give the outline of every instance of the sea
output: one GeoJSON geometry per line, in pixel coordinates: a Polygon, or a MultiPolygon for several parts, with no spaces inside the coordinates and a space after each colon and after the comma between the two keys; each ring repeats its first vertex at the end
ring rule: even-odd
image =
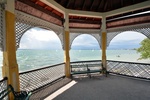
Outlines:
{"type": "MultiPolygon", "coordinates": [[[[17,55],[17,61],[19,69],[19,72],[23,72],[39,68],[47,67],[48,66],[64,62],[64,51],[62,50],[28,50],[23,49],[23,50],[20,49],[16,51],[17,55]]],[[[107,60],[123,61],[132,62],[149,63],[150,63],[150,59],[144,60],[139,60],[140,56],[140,54],[135,51],[137,50],[107,50],[106,55],[107,53],[107,60]]],[[[84,61],[97,60],[101,60],[101,56],[102,54],[101,50],[70,50],[70,60],[71,62],[78,61],[84,61]]],[[[2,77],[2,64],[3,56],[2,52],[0,52],[0,80],[2,77]]]]}

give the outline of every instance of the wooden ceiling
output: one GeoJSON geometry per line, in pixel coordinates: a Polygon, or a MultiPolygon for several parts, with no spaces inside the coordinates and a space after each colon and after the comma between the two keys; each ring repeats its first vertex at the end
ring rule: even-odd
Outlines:
{"type": "Polygon", "coordinates": [[[149,1],[147,0],[54,0],[58,3],[64,7],[68,9],[79,10],[86,11],[101,12],[106,12],[110,11],[124,7],[139,3],[146,1],[149,1]]]}

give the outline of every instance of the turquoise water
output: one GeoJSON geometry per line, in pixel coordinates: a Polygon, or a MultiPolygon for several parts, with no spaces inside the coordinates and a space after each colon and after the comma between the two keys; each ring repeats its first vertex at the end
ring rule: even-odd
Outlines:
{"type": "Polygon", "coordinates": [[[101,50],[71,50],[70,53],[70,61],[73,61],[71,62],[76,61],[82,61],[95,60],[101,60],[101,50]]]}
{"type": "Polygon", "coordinates": [[[19,67],[20,72],[33,69],[40,68],[42,67],[51,65],[61,63],[63,62],[63,51],[61,50],[18,50],[17,53],[17,60],[19,67]]]}
{"type": "MultiPolygon", "coordinates": [[[[19,67],[19,71],[21,72],[33,69],[35,69],[47,66],[64,62],[64,51],[62,50],[17,50],[17,62],[19,67]]],[[[107,50],[107,59],[110,60],[124,61],[133,62],[150,63],[150,60],[139,60],[137,59],[141,56],[134,50],[107,50]]],[[[96,60],[101,60],[101,50],[70,50],[70,60],[73,61],[79,61],[96,60]]],[[[2,65],[2,51],[0,54],[0,65],[1,67],[2,65]]],[[[1,77],[1,71],[2,73],[1,68],[0,66],[0,77],[1,77]]]]}

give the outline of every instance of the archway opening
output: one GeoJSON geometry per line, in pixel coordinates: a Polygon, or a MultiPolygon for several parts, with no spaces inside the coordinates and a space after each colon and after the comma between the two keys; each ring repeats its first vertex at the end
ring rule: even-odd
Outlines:
{"type": "Polygon", "coordinates": [[[34,28],[33,28],[24,33],[24,34],[21,39],[20,43],[20,47],[17,51],[17,59],[19,67],[19,70],[20,72],[30,70],[39,68],[55,64],[62,63],[63,61],[63,53],[62,46],[60,40],[56,34],[52,31],[51,30],[47,30],[40,28],[36,27],[34,28]]]}
{"type": "Polygon", "coordinates": [[[147,38],[146,36],[138,32],[130,31],[125,31],[127,32],[123,32],[114,37],[107,48],[107,60],[125,61],[130,62],[140,62],[145,63],[150,62],[149,60],[139,60],[140,56],[140,55],[141,54],[137,53],[137,49],[142,45],[140,45],[141,41],[145,39],[146,38],[147,38]]]}
{"type": "Polygon", "coordinates": [[[70,56],[71,62],[76,61],[80,61],[95,60],[100,60],[101,58],[101,52],[100,47],[98,41],[95,39],[96,38],[88,34],[84,34],[77,36],[73,41],[71,47],[70,56]]]}

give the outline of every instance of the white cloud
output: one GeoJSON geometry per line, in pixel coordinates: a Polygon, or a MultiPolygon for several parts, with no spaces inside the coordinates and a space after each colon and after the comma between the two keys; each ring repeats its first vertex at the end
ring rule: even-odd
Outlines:
{"type": "Polygon", "coordinates": [[[125,31],[127,32],[122,32],[122,33],[114,37],[112,41],[110,42],[112,43],[116,43],[122,41],[129,41],[133,40],[134,42],[140,42],[147,37],[142,34],[137,32],[129,31],[125,31]],[[134,41],[135,39],[136,41],[134,41]]]}
{"type": "Polygon", "coordinates": [[[128,32],[124,32],[120,34],[113,38],[111,42],[110,43],[108,48],[113,49],[111,48],[115,49],[113,48],[118,49],[128,49],[139,48],[140,46],[140,42],[147,37],[142,34],[137,32],[127,31],[128,32]]]}
{"type": "MultiPolygon", "coordinates": [[[[24,34],[21,40],[20,47],[22,49],[62,49],[62,46],[60,41],[57,35],[52,31],[47,30],[39,28],[34,28],[32,29],[31,29],[24,34]]],[[[139,33],[135,32],[127,31],[129,32],[124,32],[118,35],[111,41],[110,45],[114,45],[114,46],[126,44],[136,45],[140,43],[146,36],[143,35],[139,33]]],[[[92,36],[88,34],[82,34],[84,35],[79,35],[73,42],[71,46],[73,48],[79,47],[82,48],[95,48],[99,47],[99,44],[96,39],[92,36]]]]}
{"type": "Polygon", "coordinates": [[[85,45],[89,45],[89,46],[93,43],[97,43],[97,41],[93,36],[86,34],[82,34],[84,35],[79,35],[79,36],[75,38],[72,45],[82,45],[80,46],[85,45]]]}
{"type": "Polygon", "coordinates": [[[54,41],[59,38],[57,36],[53,31],[51,31],[43,29],[37,30],[33,28],[33,29],[30,30],[26,32],[26,34],[30,34],[30,37],[40,41],[54,41]]]}
{"type": "Polygon", "coordinates": [[[23,49],[61,49],[62,47],[61,48],[61,43],[57,35],[52,31],[47,30],[39,28],[33,28],[29,30],[23,35],[22,39],[21,37],[20,48],[23,49]]]}
{"type": "Polygon", "coordinates": [[[75,48],[78,47],[83,48],[88,47],[89,48],[93,48],[97,47],[98,49],[99,45],[98,42],[93,36],[86,34],[82,34],[84,35],[79,35],[79,36],[75,38],[71,46],[73,47],[71,48],[75,48]]]}

